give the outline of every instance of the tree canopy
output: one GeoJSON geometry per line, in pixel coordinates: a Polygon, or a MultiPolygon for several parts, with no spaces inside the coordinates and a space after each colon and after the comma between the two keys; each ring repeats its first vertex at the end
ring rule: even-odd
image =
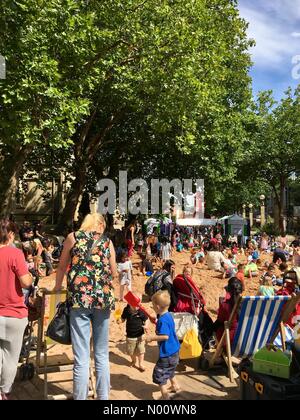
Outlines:
{"type": "Polygon", "coordinates": [[[206,188],[206,202],[209,212],[236,211],[255,189],[255,195],[266,190],[268,184],[277,187],[284,169],[284,178],[297,169],[298,125],[299,93],[294,97],[291,92],[275,109],[268,93],[261,94],[257,104],[253,104],[249,71],[251,64],[248,48],[254,43],[246,35],[247,24],[239,15],[236,1],[220,0],[164,0],[160,2],[153,0],[104,0],[21,0],[17,1],[3,0],[0,21],[0,51],[7,61],[7,79],[0,81],[0,148],[1,156],[0,181],[1,215],[8,213],[15,179],[24,167],[46,175],[52,171],[65,171],[70,182],[70,188],[61,217],[60,227],[70,226],[81,194],[86,190],[93,193],[96,181],[108,169],[111,176],[116,176],[119,168],[128,171],[133,177],[204,178],[206,188]]]}

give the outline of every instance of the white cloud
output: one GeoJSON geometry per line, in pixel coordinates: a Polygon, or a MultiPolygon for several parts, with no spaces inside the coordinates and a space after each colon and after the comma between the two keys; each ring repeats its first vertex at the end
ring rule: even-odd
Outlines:
{"type": "Polygon", "coordinates": [[[252,51],[254,64],[261,68],[270,69],[272,68],[277,70],[281,69],[291,62],[292,57],[300,53],[300,46],[297,38],[300,33],[292,31],[295,29],[296,16],[300,15],[300,0],[283,0],[274,1],[264,0],[264,2],[257,2],[253,1],[250,3],[240,2],[240,8],[241,15],[245,20],[249,22],[249,27],[248,31],[249,37],[255,39],[256,45],[252,51]],[[289,5],[291,9],[287,11],[289,5]],[[292,20],[290,15],[294,15],[292,20]]]}
{"type": "Polygon", "coordinates": [[[263,0],[258,3],[259,7],[264,9],[268,12],[272,12],[279,18],[288,22],[296,21],[296,20],[300,19],[300,0],[263,0]]]}
{"type": "Polygon", "coordinates": [[[300,38],[300,32],[294,32],[290,35],[295,38],[300,38]]]}

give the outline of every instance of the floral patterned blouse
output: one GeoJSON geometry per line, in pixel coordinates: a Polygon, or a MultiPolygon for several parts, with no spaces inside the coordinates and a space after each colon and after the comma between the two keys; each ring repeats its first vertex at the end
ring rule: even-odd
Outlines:
{"type": "Polygon", "coordinates": [[[68,273],[68,297],[74,308],[101,309],[106,309],[115,310],[115,305],[114,290],[112,284],[112,277],[110,264],[109,260],[110,256],[110,248],[109,250],[110,239],[95,232],[78,231],[74,234],[76,242],[71,252],[71,256],[72,260],[70,269],[68,273]]]}

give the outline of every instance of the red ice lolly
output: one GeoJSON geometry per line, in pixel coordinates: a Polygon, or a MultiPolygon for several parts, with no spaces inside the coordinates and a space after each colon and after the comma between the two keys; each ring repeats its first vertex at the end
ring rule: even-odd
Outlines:
{"type": "Polygon", "coordinates": [[[137,307],[147,315],[149,319],[152,323],[156,324],[157,321],[156,318],[151,315],[150,314],[147,310],[147,309],[142,306],[140,298],[139,298],[131,292],[129,291],[124,297],[124,298],[129,304],[130,305],[134,307],[137,307]]]}

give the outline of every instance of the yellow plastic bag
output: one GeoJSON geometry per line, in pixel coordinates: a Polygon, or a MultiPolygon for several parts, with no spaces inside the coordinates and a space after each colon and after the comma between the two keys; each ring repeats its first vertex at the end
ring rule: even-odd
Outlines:
{"type": "Polygon", "coordinates": [[[179,358],[182,359],[188,359],[200,357],[202,353],[202,347],[200,343],[199,342],[196,331],[194,329],[190,329],[192,330],[187,331],[183,339],[180,350],[179,354],[179,358]]]}

